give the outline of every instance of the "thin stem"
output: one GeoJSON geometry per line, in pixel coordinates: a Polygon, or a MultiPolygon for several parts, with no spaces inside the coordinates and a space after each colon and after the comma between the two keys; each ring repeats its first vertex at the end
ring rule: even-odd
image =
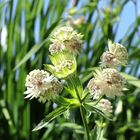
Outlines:
{"type": "Polygon", "coordinates": [[[100,128],[99,127],[97,138],[97,140],[100,140],[101,136],[102,129],[100,128]]]}
{"type": "Polygon", "coordinates": [[[88,125],[86,119],[84,109],[82,105],[80,108],[80,111],[82,119],[84,126],[86,138],[86,140],[90,140],[89,131],[88,125]]]}
{"type": "Polygon", "coordinates": [[[77,96],[80,104],[80,111],[83,123],[85,131],[86,139],[86,140],[90,140],[89,130],[86,119],[85,115],[84,108],[82,105],[82,101],[83,103],[82,98],[83,88],[79,78],[76,74],[75,72],[75,75],[71,75],[69,78],[69,81],[71,85],[75,90],[77,96]]]}

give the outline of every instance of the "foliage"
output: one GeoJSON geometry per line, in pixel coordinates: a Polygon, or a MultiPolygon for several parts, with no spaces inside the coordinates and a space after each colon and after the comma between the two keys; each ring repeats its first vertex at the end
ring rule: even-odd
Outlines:
{"type": "MultiPolygon", "coordinates": [[[[88,79],[92,76],[93,67],[96,67],[99,63],[101,55],[107,45],[107,39],[115,40],[117,31],[119,27],[121,14],[125,6],[129,3],[133,5],[137,13],[137,1],[119,0],[111,1],[113,0],[108,0],[108,6],[103,9],[99,8],[100,1],[88,1],[81,0],[73,2],[64,0],[50,0],[46,1],[40,0],[25,0],[21,2],[20,0],[12,0],[6,1],[2,0],[0,3],[0,30],[1,34],[0,51],[0,98],[0,139],[25,139],[42,140],[46,139],[48,140],[55,139],[56,137],[62,140],[73,139],[82,139],[83,135],[82,120],[80,116],[79,110],[74,110],[72,109],[68,112],[64,114],[65,118],[60,116],[55,120],[51,121],[46,127],[41,130],[33,133],[32,130],[46,114],[49,114],[57,106],[51,102],[48,102],[44,105],[39,103],[35,100],[28,102],[24,100],[25,82],[25,77],[30,70],[37,68],[43,68],[42,65],[50,62],[47,56],[48,55],[49,35],[57,26],[64,24],[64,21],[71,25],[84,35],[86,42],[83,47],[83,50],[78,58],[78,74],[86,87],[88,79]],[[3,31],[6,27],[7,34],[6,45],[2,45],[3,31]],[[72,9],[68,9],[69,4],[73,5],[72,9]],[[67,123],[70,117],[71,123],[67,123]],[[74,116],[76,116],[76,120],[73,120],[74,116]],[[87,67],[92,66],[91,69],[87,67]],[[36,39],[38,35],[40,37],[36,39]],[[37,25],[39,21],[39,26],[37,25]]],[[[139,63],[140,65],[139,42],[139,38],[140,34],[138,30],[140,22],[139,23],[140,17],[136,14],[136,20],[128,29],[126,33],[119,42],[125,46],[126,46],[129,53],[129,65],[126,69],[122,66],[121,70],[125,73],[124,75],[128,81],[128,90],[124,96],[118,99],[114,104],[115,111],[113,115],[113,121],[110,122],[105,119],[105,123],[96,121],[96,123],[93,121],[98,117],[95,115],[91,115],[88,119],[94,124],[89,124],[90,129],[92,129],[92,138],[99,134],[94,133],[96,129],[101,135],[108,139],[115,139],[119,140],[130,139],[140,139],[139,132],[140,134],[140,113],[137,111],[140,110],[140,103],[139,105],[140,96],[139,63]]]]}

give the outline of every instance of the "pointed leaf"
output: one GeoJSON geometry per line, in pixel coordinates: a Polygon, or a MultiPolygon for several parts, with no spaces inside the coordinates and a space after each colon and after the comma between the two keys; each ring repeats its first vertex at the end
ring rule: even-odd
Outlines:
{"type": "Polygon", "coordinates": [[[140,88],[140,80],[133,76],[129,75],[125,73],[121,73],[122,75],[128,82],[129,83],[139,88],[140,88]]]}
{"type": "Polygon", "coordinates": [[[77,107],[75,106],[80,106],[80,104],[78,100],[73,98],[72,99],[61,97],[63,96],[59,96],[56,100],[58,104],[65,106],[70,106],[75,107],[73,106],[77,107]]]}
{"type": "Polygon", "coordinates": [[[33,130],[34,131],[40,130],[40,129],[44,127],[51,121],[62,114],[64,113],[62,112],[64,112],[69,108],[64,107],[60,107],[56,109],[50,113],[42,120],[41,121],[33,130]]]}
{"type": "Polygon", "coordinates": [[[105,114],[102,110],[99,109],[94,106],[88,105],[90,104],[85,103],[84,106],[85,109],[93,113],[96,113],[100,115],[109,120],[112,120],[109,115],[105,114]]]}
{"type": "Polygon", "coordinates": [[[46,43],[48,39],[46,39],[41,43],[33,46],[32,48],[23,58],[14,68],[14,71],[18,68],[24,63],[34,54],[46,43]]]}

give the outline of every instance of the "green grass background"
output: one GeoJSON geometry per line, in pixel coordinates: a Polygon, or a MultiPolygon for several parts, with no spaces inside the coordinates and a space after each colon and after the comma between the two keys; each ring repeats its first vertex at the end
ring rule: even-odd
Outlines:
{"type": "MultiPolygon", "coordinates": [[[[107,6],[103,9],[99,8],[100,0],[82,0],[82,2],[77,0],[49,0],[17,0],[17,5],[15,6],[15,0],[0,0],[0,23],[1,21],[0,30],[1,35],[0,38],[2,42],[3,36],[2,32],[3,30],[2,21],[3,14],[6,14],[4,21],[7,31],[6,42],[7,48],[6,52],[1,42],[0,44],[0,120],[0,140],[55,140],[56,138],[62,140],[83,139],[82,131],[77,133],[77,126],[66,123],[70,121],[62,116],[59,117],[45,128],[37,132],[32,132],[32,130],[39,122],[43,117],[54,109],[54,104],[50,102],[43,104],[39,103],[35,100],[30,101],[24,99],[25,83],[26,76],[32,69],[43,69],[43,64],[50,62],[48,58],[48,52],[49,42],[48,37],[55,27],[66,24],[71,23],[76,30],[84,35],[84,45],[80,55],[77,59],[78,63],[78,72],[85,87],[92,74],[91,68],[99,66],[100,57],[107,45],[107,40],[110,39],[115,41],[118,28],[119,28],[121,14],[126,4],[127,4],[131,1],[137,13],[137,0],[109,0],[107,6]],[[81,20],[81,23],[76,24],[77,20],[84,17],[85,21],[81,20]],[[48,3],[48,8],[44,8],[47,4],[44,3],[48,3]]],[[[104,130],[104,136],[110,140],[140,140],[140,79],[139,81],[140,73],[140,33],[139,29],[140,23],[140,16],[136,14],[136,18],[132,25],[129,26],[124,36],[120,39],[118,41],[126,47],[129,53],[129,64],[127,68],[123,67],[119,69],[129,75],[124,75],[128,81],[128,87],[129,91],[125,92],[125,96],[115,100],[113,103],[114,108],[113,121],[111,122],[106,121],[106,126],[104,130]]],[[[76,120],[72,121],[78,124],[82,124],[79,114],[72,110],[73,114],[76,116],[76,120]]],[[[89,117],[91,123],[89,125],[91,129],[96,128],[94,120],[96,116],[89,117]]],[[[94,130],[92,133],[96,133],[94,130]]]]}

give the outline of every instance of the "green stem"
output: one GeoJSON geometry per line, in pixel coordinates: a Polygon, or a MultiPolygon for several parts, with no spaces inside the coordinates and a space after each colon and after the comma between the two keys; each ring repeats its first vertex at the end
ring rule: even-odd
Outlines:
{"type": "Polygon", "coordinates": [[[80,104],[80,111],[84,127],[85,131],[86,140],[90,140],[90,135],[88,126],[85,115],[84,108],[82,105],[83,99],[82,101],[83,88],[80,80],[76,73],[72,75],[69,77],[69,82],[70,86],[72,86],[75,91],[74,91],[76,94],[80,104]]]}
{"type": "Polygon", "coordinates": [[[80,108],[80,111],[82,119],[84,126],[86,138],[86,140],[90,140],[89,131],[88,125],[86,119],[84,109],[82,105],[80,108]]]}
{"type": "Polygon", "coordinates": [[[101,132],[101,128],[99,128],[97,136],[97,140],[100,140],[101,132]]]}

